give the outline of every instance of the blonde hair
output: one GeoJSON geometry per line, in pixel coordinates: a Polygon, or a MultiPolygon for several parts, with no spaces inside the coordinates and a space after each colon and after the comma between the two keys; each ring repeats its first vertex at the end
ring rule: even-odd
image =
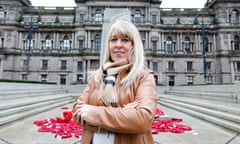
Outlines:
{"type": "MultiPolygon", "coordinates": [[[[121,83],[125,88],[129,86],[134,82],[137,77],[142,71],[144,68],[144,64],[145,60],[144,51],[141,38],[138,30],[134,24],[125,20],[118,20],[114,23],[113,23],[111,27],[107,36],[107,40],[106,45],[107,49],[104,50],[103,62],[104,64],[111,61],[109,50],[109,44],[110,38],[113,32],[113,31],[120,35],[126,36],[127,37],[131,40],[133,44],[133,48],[131,50],[129,58],[132,64],[132,66],[127,76],[122,79],[121,83]]],[[[98,72],[99,73],[95,75],[95,81],[99,84],[100,84],[103,78],[102,79],[102,75],[100,72],[101,67],[98,72]]]]}

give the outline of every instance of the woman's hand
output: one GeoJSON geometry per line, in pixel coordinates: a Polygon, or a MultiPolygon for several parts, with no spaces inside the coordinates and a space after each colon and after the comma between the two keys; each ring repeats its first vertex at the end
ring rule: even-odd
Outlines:
{"type": "Polygon", "coordinates": [[[79,123],[81,124],[79,125],[84,125],[86,122],[88,114],[90,110],[93,106],[86,104],[82,104],[80,105],[76,105],[77,110],[76,111],[74,114],[74,116],[77,116],[77,118],[76,122],[79,123]]]}

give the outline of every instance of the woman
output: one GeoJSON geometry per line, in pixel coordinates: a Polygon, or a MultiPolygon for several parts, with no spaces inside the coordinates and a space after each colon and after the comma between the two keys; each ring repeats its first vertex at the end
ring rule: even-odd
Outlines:
{"type": "Polygon", "coordinates": [[[108,143],[115,144],[153,144],[154,142],[151,131],[151,124],[154,118],[155,112],[157,105],[156,89],[153,72],[144,66],[145,59],[144,58],[144,52],[140,35],[136,27],[132,23],[122,20],[118,20],[112,25],[107,38],[107,49],[104,54],[103,66],[93,74],[82,94],[74,105],[73,107],[74,119],[77,123],[84,126],[81,144],[104,144],[108,143]]]}

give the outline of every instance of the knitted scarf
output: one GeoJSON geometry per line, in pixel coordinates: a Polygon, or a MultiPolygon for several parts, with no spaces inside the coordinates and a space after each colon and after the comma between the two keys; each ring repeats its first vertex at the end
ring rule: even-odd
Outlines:
{"type": "Polygon", "coordinates": [[[118,96],[117,96],[115,84],[118,73],[123,70],[128,70],[131,65],[128,59],[124,59],[117,62],[113,62],[115,63],[109,62],[105,63],[102,67],[102,71],[103,81],[101,82],[99,94],[99,99],[102,103],[103,105],[108,106],[117,107],[118,105],[118,96]]]}

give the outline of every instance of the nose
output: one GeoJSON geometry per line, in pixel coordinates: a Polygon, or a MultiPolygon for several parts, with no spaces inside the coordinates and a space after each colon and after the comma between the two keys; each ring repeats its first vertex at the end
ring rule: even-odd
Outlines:
{"type": "Polygon", "coordinates": [[[123,44],[121,40],[119,38],[116,42],[116,46],[121,47],[123,44]]]}

